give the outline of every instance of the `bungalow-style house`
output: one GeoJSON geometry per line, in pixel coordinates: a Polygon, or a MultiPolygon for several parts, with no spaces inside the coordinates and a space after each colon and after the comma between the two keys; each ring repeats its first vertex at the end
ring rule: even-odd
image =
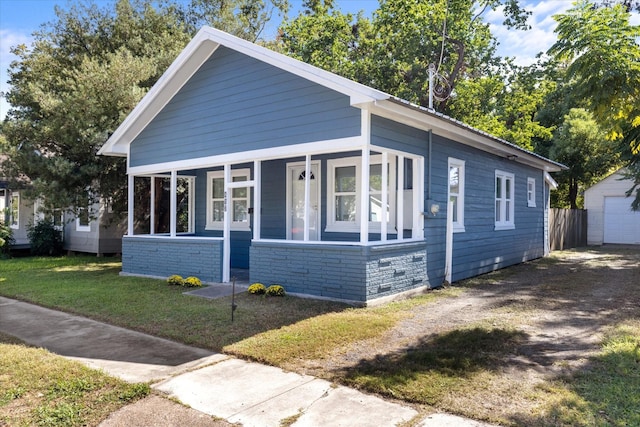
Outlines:
{"type": "Polygon", "coordinates": [[[384,301],[543,256],[548,252],[547,223],[550,190],[555,184],[549,173],[565,167],[443,115],[208,27],[204,26],[100,150],[100,154],[126,157],[129,187],[129,222],[122,249],[122,274],[164,277],[174,274],[195,275],[208,282],[229,282],[234,268],[248,269],[251,282],[282,284],[289,293],[339,300],[361,305],[384,301]],[[133,216],[142,202],[151,209],[149,224],[141,228],[133,216]],[[168,211],[168,226],[156,230],[154,215],[168,211]],[[152,196],[139,197],[133,189],[145,182],[152,196]],[[157,203],[159,191],[169,203],[157,203]]]}
{"type": "Polygon", "coordinates": [[[626,197],[626,192],[633,187],[633,181],[625,176],[625,170],[621,169],[603,179],[584,191],[585,208],[587,212],[587,245],[616,244],[631,244],[640,245],[640,211],[632,211],[631,206],[634,197],[626,197]]]}

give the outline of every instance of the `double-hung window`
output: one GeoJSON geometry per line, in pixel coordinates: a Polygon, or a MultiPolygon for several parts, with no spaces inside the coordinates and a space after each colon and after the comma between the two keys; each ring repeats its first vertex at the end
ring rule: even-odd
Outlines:
{"type": "Polygon", "coordinates": [[[514,221],[514,175],[510,173],[496,170],[495,175],[495,230],[506,229],[511,229],[515,228],[514,221]]]}
{"type": "Polygon", "coordinates": [[[528,207],[536,207],[536,199],[535,182],[535,178],[528,177],[527,182],[527,201],[528,207]]]}
{"type": "MultiPolygon", "coordinates": [[[[361,157],[351,157],[350,158],[334,159],[328,161],[328,200],[327,231],[346,231],[359,232],[360,202],[362,196],[361,185],[361,157]]],[[[382,189],[382,156],[378,155],[370,157],[369,176],[369,199],[367,215],[370,231],[379,231],[382,220],[386,215],[388,225],[395,224],[395,191],[388,191],[395,188],[395,157],[389,156],[387,168],[387,189],[382,189]],[[383,191],[386,191],[386,206],[383,206],[383,191]]]]}
{"type": "MultiPolygon", "coordinates": [[[[224,181],[224,171],[212,171],[207,173],[207,193],[208,195],[206,229],[213,230],[222,230],[224,225],[225,194],[224,181]]],[[[250,230],[250,224],[249,219],[250,191],[249,187],[231,188],[230,206],[231,220],[231,228],[235,230],[250,230]]],[[[232,182],[250,181],[250,169],[233,169],[231,172],[231,178],[232,182]]]]}
{"type": "Polygon", "coordinates": [[[448,162],[449,170],[449,200],[452,205],[452,216],[453,232],[464,232],[464,198],[465,176],[465,162],[454,158],[449,158],[448,162]]]}

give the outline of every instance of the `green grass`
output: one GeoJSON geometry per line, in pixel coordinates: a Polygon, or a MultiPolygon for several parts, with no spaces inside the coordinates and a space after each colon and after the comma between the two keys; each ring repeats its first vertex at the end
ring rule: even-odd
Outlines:
{"type": "MultiPolygon", "coordinates": [[[[459,295],[470,287],[512,280],[512,270],[508,269],[470,280],[461,287],[455,287],[375,308],[357,309],[337,303],[288,297],[278,298],[241,294],[236,297],[235,321],[231,323],[231,299],[208,300],[182,295],[184,289],[167,285],[163,281],[119,276],[119,260],[88,257],[69,258],[29,258],[0,261],[0,294],[83,315],[200,347],[226,352],[294,370],[304,370],[305,362],[322,360],[352,349],[352,345],[375,345],[398,323],[414,315],[414,309],[429,310],[427,305],[440,298],[459,295]]],[[[527,370],[511,359],[528,337],[520,326],[527,324],[527,313],[565,295],[573,295],[575,288],[562,277],[552,275],[549,283],[538,284],[546,295],[522,306],[496,308],[487,319],[436,334],[425,331],[422,341],[396,353],[385,353],[375,358],[356,360],[351,366],[320,372],[325,378],[371,392],[476,418],[511,425],[551,426],[640,425],[640,320],[612,321],[609,333],[599,353],[588,361],[587,368],[535,385],[519,383],[519,375],[504,374],[505,361],[511,370],[527,370]],[[493,415],[501,401],[522,404],[522,411],[493,415]]],[[[51,407],[34,416],[53,419],[78,413],[74,401],[51,407]]],[[[90,387],[91,382],[63,382],[50,389],[72,394],[90,387]]],[[[562,253],[521,268],[546,269],[562,263],[562,253]]],[[[6,392],[5,400],[23,395],[23,390],[14,387],[6,392]]],[[[637,298],[635,288],[629,287],[628,298],[637,298]]]]}
{"type": "Polygon", "coordinates": [[[121,407],[147,395],[150,391],[148,384],[130,384],[107,375],[99,371],[88,368],[78,362],[71,361],[42,349],[31,348],[19,343],[19,340],[0,333],[0,425],[21,426],[33,425],[42,426],[73,426],[96,425],[114,411],[121,407]]]}

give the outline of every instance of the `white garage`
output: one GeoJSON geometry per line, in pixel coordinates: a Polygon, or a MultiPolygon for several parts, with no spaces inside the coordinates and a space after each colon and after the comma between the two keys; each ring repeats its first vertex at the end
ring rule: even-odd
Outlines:
{"type": "Polygon", "coordinates": [[[631,188],[633,182],[623,179],[622,173],[618,171],[586,190],[584,195],[588,218],[587,241],[588,245],[617,244],[640,244],[640,211],[631,211],[632,197],[626,197],[625,192],[631,188]]]}

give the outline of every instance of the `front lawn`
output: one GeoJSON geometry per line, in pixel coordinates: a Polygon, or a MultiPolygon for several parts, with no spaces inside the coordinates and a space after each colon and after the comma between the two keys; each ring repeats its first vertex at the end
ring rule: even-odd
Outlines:
{"type": "Polygon", "coordinates": [[[181,294],[183,289],[167,285],[164,281],[119,276],[119,260],[89,257],[13,259],[0,264],[0,294],[79,314],[189,344],[256,360],[297,372],[311,374],[380,395],[416,404],[426,412],[441,410],[504,425],[557,426],[640,425],[640,303],[640,252],[610,249],[556,252],[551,257],[492,273],[420,297],[373,308],[353,308],[338,303],[305,299],[238,295],[235,322],[231,322],[231,297],[211,301],[181,294]]]}
{"type": "Polygon", "coordinates": [[[78,362],[71,361],[42,349],[31,348],[20,343],[17,339],[0,333],[0,426],[37,425],[41,426],[62,427],[96,425],[114,411],[147,395],[151,388],[146,384],[130,384],[107,375],[102,372],[88,368],[78,362]]]}

